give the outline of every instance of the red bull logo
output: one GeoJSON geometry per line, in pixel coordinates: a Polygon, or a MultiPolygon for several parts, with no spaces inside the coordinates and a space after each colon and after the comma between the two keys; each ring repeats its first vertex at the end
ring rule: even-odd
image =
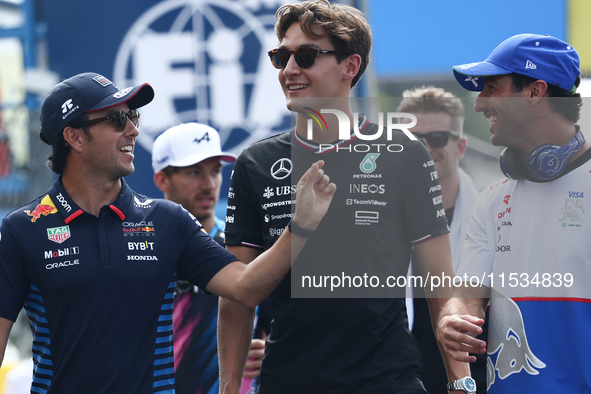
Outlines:
{"type": "Polygon", "coordinates": [[[496,380],[497,374],[499,379],[504,380],[509,376],[524,371],[531,375],[539,375],[539,369],[545,368],[546,364],[535,355],[529,345],[521,312],[518,305],[511,298],[497,297],[491,298],[490,312],[487,369],[487,385],[488,390],[496,380]],[[491,356],[497,353],[496,362],[492,362],[491,356]]]}
{"type": "Polygon", "coordinates": [[[151,226],[133,226],[131,227],[124,227],[123,230],[124,236],[155,236],[155,227],[151,226]]]}
{"type": "Polygon", "coordinates": [[[47,194],[35,208],[32,212],[28,210],[23,210],[27,215],[32,217],[31,222],[34,222],[42,216],[47,216],[54,213],[58,212],[56,207],[50,197],[47,194]]]}

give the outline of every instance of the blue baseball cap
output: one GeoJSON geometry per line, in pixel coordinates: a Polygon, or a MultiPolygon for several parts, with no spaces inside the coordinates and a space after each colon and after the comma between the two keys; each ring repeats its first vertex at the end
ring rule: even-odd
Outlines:
{"type": "Polygon", "coordinates": [[[71,121],[84,112],[93,112],[113,107],[126,102],[130,109],[137,109],[151,102],[154,96],[154,90],[148,83],[120,90],[108,79],[97,73],[88,72],[76,75],[61,82],[50,91],[42,106],[41,113],[41,133],[48,143],[52,144],[62,131],[71,121]]]}
{"type": "Polygon", "coordinates": [[[565,42],[549,35],[525,34],[520,34],[507,39],[503,42],[482,62],[470,63],[453,67],[454,76],[461,86],[470,91],[482,91],[484,86],[482,77],[504,75],[515,73],[531,77],[573,92],[576,90],[575,82],[580,73],[580,61],[578,53],[572,46],[565,42]]]}

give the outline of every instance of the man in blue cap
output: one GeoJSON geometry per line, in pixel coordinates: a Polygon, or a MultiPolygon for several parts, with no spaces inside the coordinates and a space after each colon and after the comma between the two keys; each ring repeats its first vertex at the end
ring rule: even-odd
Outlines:
{"type": "MultiPolygon", "coordinates": [[[[591,392],[591,343],[580,328],[591,324],[591,293],[587,284],[590,278],[588,263],[591,252],[591,232],[584,197],[591,193],[591,151],[577,124],[582,100],[576,89],[580,81],[579,57],[575,49],[565,42],[549,35],[521,34],[508,39],[498,46],[485,61],[453,67],[455,78],[466,89],[480,92],[473,108],[485,116],[489,124],[492,144],[506,147],[500,158],[501,169],[507,177],[485,188],[475,206],[468,229],[468,234],[457,275],[463,278],[464,286],[455,287],[455,296],[446,305],[438,323],[437,336],[444,360],[475,362],[475,357],[467,354],[488,354],[488,393],[557,392],[591,392]],[[489,334],[487,343],[475,338],[481,331],[484,312],[490,300],[489,334]]],[[[464,370],[448,368],[448,390],[454,393],[471,392],[471,381],[464,370]]]]}
{"type": "Polygon", "coordinates": [[[48,192],[4,218],[0,227],[0,365],[11,327],[23,306],[32,322],[34,368],[31,392],[48,394],[57,393],[161,393],[174,394],[174,360],[172,326],[174,286],[178,280],[187,280],[207,291],[253,307],[264,300],[290,269],[290,252],[298,254],[307,239],[291,233],[292,226],[314,231],[326,211],[336,188],[321,169],[323,162],[314,163],[298,185],[297,206],[293,221],[274,247],[246,266],[210,238],[197,219],[179,205],[166,200],[150,199],[132,191],[122,178],[134,172],[133,153],[139,125],[139,108],[149,103],[154,95],[152,86],[145,84],[120,90],[108,79],[96,73],[83,73],[70,78],[55,86],[44,101],[41,112],[41,139],[54,147],[47,164],[59,177],[48,192]]]}

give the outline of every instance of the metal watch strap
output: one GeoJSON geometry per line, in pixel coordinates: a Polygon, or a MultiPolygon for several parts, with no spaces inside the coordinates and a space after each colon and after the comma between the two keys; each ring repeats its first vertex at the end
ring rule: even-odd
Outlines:
{"type": "Polygon", "coordinates": [[[447,385],[447,389],[448,393],[452,391],[463,391],[468,394],[473,394],[476,392],[474,391],[467,391],[464,381],[468,378],[464,378],[458,379],[448,383],[447,385]]]}
{"type": "Polygon", "coordinates": [[[289,223],[287,227],[292,234],[297,235],[303,238],[308,238],[312,236],[315,230],[308,230],[301,228],[292,218],[289,223]]]}

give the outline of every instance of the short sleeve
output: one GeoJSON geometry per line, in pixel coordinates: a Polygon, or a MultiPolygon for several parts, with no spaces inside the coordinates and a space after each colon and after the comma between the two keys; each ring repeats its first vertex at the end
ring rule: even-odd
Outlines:
{"type": "Polygon", "coordinates": [[[186,238],[184,244],[184,248],[180,255],[177,275],[179,280],[186,280],[196,285],[200,288],[204,289],[212,278],[225,266],[238,259],[212,239],[204,230],[197,220],[188,212],[179,208],[179,234],[186,238]]]}
{"type": "Polygon", "coordinates": [[[481,284],[490,287],[490,277],[488,273],[492,272],[494,256],[489,245],[489,232],[487,229],[485,208],[482,193],[480,197],[477,201],[472,213],[468,227],[467,234],[467,238],[465,242],[457,274],[463,276],[465,273],[468,277],[475,276],[485,280],[481,284]]]}
{"type": "Polygon", "coordinates": [[[228,207],[226,219],[226,245],[245,246],[260,249],[264,249],[264,240],[262,234],[262,218],[256,205],[258,200],[253,190],[254,182],[249,179],[248,167],[246,154],[244,151],[239,157],[235,163],[231,179],[231,184],[228,197],[228,207]]]}
{"type": "Polygon", "coordinates": [[[26,289],[26,274],[25,270],[24,257],[20,248],[20,244],[14,234],[9,221],[5,218],[0,226],[0,317],[15,321],[24,304],[26,289]]]}
{"type": "Polygon", "coordinates": [[[404,190],[405,216],[406,227],[412,244],[416,244],[449,232],[448,224],[442,202],[441,189],[434,163],[423,144],[419,142],[406,144],[405,148],[410,150],[409,157],[404,171],[405,175],[403,183],[400,187],[404,190]]]}

